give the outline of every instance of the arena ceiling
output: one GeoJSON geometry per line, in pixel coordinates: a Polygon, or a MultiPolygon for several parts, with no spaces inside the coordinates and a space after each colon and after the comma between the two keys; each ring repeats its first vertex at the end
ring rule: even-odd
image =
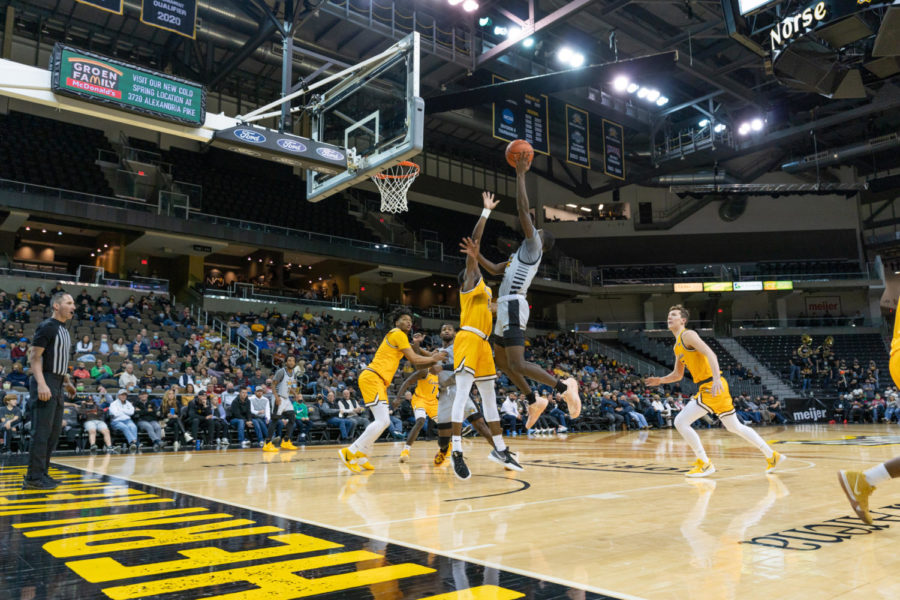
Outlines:
{"type": "MultiPolygon", "coordinates": [[[[106,13],[72,0],[0,1],[15,8],[15,36],[45,44],[60,41],[203,82],[211,92],[236,97],[246,109],[277,98],[281,93],[282,33],[286,19],[293,24],[294,60],[292,82],[312,81],[375,54],[406,34],[413,17],[423,38],[421,94],[428,100],[490,83],[492,73],[510,79],[544,75],[560,70],[555,51],[564,44],[584,52],[586,66],[677,50],[680,57],[673,68],[646,76],[670,101],[660,108],[617,96],[611,86],[609,70],[590,69],[568,89],[551,93],[551,104],[572,104],[625,124],[630,183],[650,183],[660,176],[721,168],[737,181],[747,182],[816,151],[854,150],[834,160],[833,165],[852,164],[867,172],[900,164],[900,153],[866,149],[866,141],[900,131],[900,79],[895,72],[882,78],[865,77],[862,98],[832,99],[787,87],[768,74],[763,55],[728,36],[720,0],[532,0],[482,0],[479,10],[470,14],[444,0],[308,0],[304,2],[261,0],[200,0],[196,40],[140,23],[141,0],[125,0],[124,15],[106,13]],[[764,132],[745,138],[733,134],[720,143],[666,156],[651,152],[651,147],[696,126],[709,110],[733,129],[743,120],[758,116],[768,120],[764,132]],[[490,16],[495,24],[514,25],[513,19],[527,19],[532,8],[537,26],[535,46],[510,45],[477,22],[477,17],[490,16]]],[[[491,137],[490,106],[478,104],[447,112],[428,114],[425,150],[501,168],[503,142],[491,137]]],[[[536,160],[537,172],[585,198],[623,184],[598,172],[599,159],[589,175],[561,158],[536,160]]],[[[816,171],[800,164],[797,174],[814,178],[816,171]]],[[[834,180],[825,163],[819,171],[823,180],[834,180]]]]}

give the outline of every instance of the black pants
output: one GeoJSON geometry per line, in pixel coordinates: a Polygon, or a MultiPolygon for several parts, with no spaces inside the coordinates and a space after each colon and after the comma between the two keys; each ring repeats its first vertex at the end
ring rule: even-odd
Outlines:
{"type": "Polygon", "coordinates": [[[32,376],[29,381],[29,404],[31,412],[32,436],[26,480],[36,482],[48,475],[50,457],[58,442],[61,432],[64,403],[63,392],[63,377],[52,374],[44,374],[44,379],[51,392],[51,398],[46,401],[39,400],[36,380],[32,376]]]}
{"type": "Polygon", "coordinates": [[[270,442],[274,433],[278,422],[282,420],[287,420],[288,422],[282,435],[282,439],[290,441],[292,436],[296,420],[294,411],[286,411],[279,415],[273,415],[269,422],[266,437],[266,442],[270,442]]]}
{"type": "Polygon", "coordinates": [[[221,437],[225,437],[226,428],[221,420],[213,418],[212,419],[200,418],[194,417],[191,421],[192,435],[195,440],[200,440],[200,430],[205,431],[207,444],[211,444],[213,440],[221,437]]]}

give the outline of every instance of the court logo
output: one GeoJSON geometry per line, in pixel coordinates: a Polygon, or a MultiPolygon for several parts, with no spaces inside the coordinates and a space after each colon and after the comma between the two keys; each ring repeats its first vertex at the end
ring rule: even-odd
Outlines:
{"type": "Polygon", "coordinates": [[[262,134],[253,130],[243,129],[238,129],[233,132],[238,139],[251,143],[258,144],[264,143],[266,141],[266,137],[262,134]]]}
{"type": "Polygon", "coordinates": [[[120,90],[116,89],[122,76],[123,72],[101,61],[77,57],[69,57],[68,61],[71,65],[72,70],[67,79],[67,86],[112,98],[121,99],[122,94],[120,90]]]}
{"type": "Polygon", "coordinates": [[[279,139],[277,142],[278,146],[289,152],[300,153],[305,152],[307,149],[306,145],[294,140],[288,139],[279,139]]]}
{"type": "Polygon", "coordinates": [[[504,122],[509,125],[513,125],[515,118],[513,112],[507,108],[502,111],[502,118],[504,122]]]}
{"type": "Polygon", "coordinates": [[[774,440],[769,443],[777,444],[789,444],[823,446],[877,446],[900,445],[900,435],[884,435],[864,436],[846,436],[840,439],[824,440],[774,440]]]}
{"type": "Polygon", "coordinates": [[[344,156],[342,153],[330,148],[319,147],[316,151],[320,156],[329,160],[343,160],[344,156]]]}

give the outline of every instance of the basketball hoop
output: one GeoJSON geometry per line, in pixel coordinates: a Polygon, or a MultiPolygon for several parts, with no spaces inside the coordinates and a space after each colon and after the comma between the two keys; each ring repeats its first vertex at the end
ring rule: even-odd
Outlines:
{"type": "Polygon", "coordinates": [[[370,177],[381,193],[381,212],[397,213],[407,211],[407,192],[413,182],[420,173],[420,167],[412,162],[404,161],[370,177]]]}

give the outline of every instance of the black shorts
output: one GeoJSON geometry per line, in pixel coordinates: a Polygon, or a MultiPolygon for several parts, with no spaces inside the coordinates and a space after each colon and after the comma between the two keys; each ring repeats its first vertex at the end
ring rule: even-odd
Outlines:
{"type": "Polygon", "coordinates": [[[490,337],[490,341],[494,344],[502,348],[517,346],[525,347],[525,337],[524,330],[518,327],[509,327],[501,336],[493,333],[490,337]]]}

